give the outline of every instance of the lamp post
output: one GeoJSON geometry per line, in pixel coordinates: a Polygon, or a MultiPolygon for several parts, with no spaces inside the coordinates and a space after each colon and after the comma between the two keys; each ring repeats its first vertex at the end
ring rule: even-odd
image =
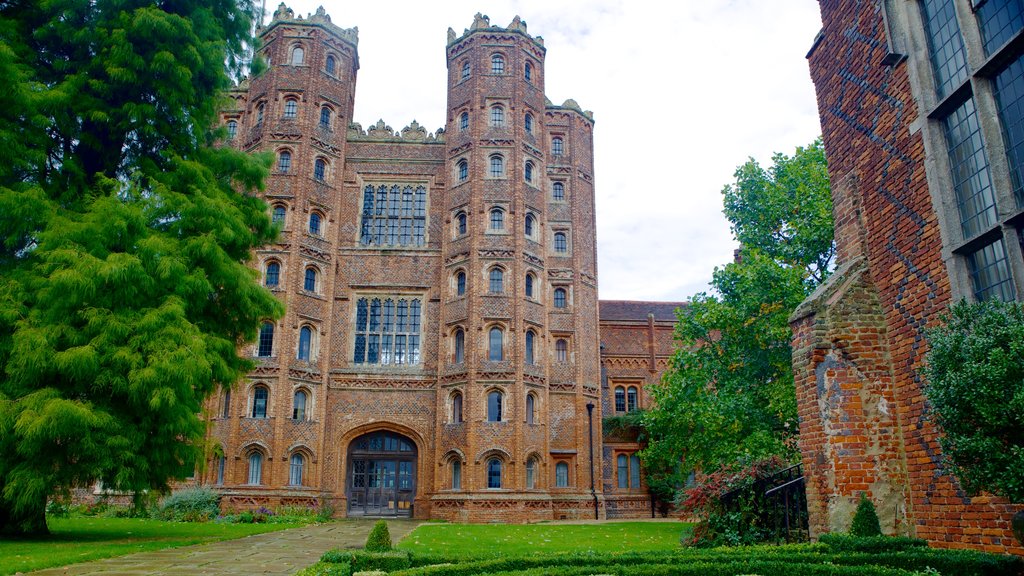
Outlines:
{"type": "Polygon", "coordinates": [[[586,404],[588,416],[589,440],[589,447],[590,487],[594,503],[594,507],[595,519],[599,519],[599,505],[595,489],[594,455],[593,436],[593,410],[595,406],[591,401],[586,404]]]}

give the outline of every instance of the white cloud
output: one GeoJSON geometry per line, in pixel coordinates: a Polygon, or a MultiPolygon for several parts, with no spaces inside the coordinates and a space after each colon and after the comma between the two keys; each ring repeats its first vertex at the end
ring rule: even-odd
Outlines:
{"type": "MultiPolygon", "coordinates": [[[[557,104],[571,97],[595,114],[595,152],[600,290],[601,298],[682,300],[706,288],[714,267],[730,261],[735,246],[721,210],[721,188],[732,180],[733,170],[751,156],[766,163],[774,151],[788,152],[815,139],[820,130],[814,92],[804,57],[821,25],[816,0],[755,1],[751,0],[685,1],[666,3],[618,0],[497,0],[481,4],[463,0],[427,2],[411,1],[323,2],[334,23],[343,27],[358,26],[360,63],[354,118],[365,126],[382,118],[397,130],[415,119],[431,131],[444,125],[446,99],[445,44],[449,25],[460,35],[478,10],[490,16],[492,24],[506,26],[516,14],[527,22],[531,34],[543,36],[547,50],[545,93],[557,104]]],[[[288,4],[298,13],[311,13],[320,3],[302,0],[288,4]]]]}

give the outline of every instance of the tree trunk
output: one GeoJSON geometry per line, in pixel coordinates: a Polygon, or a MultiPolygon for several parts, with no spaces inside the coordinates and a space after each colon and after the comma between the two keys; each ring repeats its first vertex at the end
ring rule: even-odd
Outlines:
{"type": "Polygon", "coordinates": [[[50,534],[47,526],[45,517],[46,501],[45,497],[35,503],[28,509],[19,514],[15,512],[10,502],[0,499],[0,535],[9,536],[45,536],[50,534]]]}

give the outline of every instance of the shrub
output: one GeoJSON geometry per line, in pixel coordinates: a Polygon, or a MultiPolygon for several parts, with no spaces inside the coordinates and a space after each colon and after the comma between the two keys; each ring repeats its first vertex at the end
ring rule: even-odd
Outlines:
{"type": "Polygon", "coordinates": [[[374,526],[369,535],[364,549],[371,552],[384,552],[392,549],[392,542],[389,530],[387,524],[384,520],[379,520],[374,526]]]}
{"type": "Polygon", "coordinates": [[[392,550],[380,552],[360,551],[331,550],[321,556],[320,563],[338,564],[345,563],[351,565],[352,570],[357,572],[361,571],[380,570],[387,572],[406,569],[412,566],[409,552],[401,550],[392,550]]]}
{"type": "Polygon", "coordinates": [[[873,504],[864,493],[861,493],[861,497],[851,524],[850,531],[851,536],[869,537],[882,535],[879,519],[873,504]]]}
{"type": "Polygon", "coordinates": [[[45,516],[56,518],[65,518],[69,516],[71,510],[68,503],[60,500],[55,499],[48,502],[46,508],[45,516]]]}
{"type": "Polygon", "coordinates": [[[159,518],[166,520],[194,522],[206,521],[217,517],[220,513],[219,504],[220,496],[214,491],[205,487],[195,487],[175,491],[161,502],[158,514],[159,518]]]}
{"type": "Polygon", "coordinates": [[[861,537],[838,533],[830,533],[819,536],[819,542],[826,545],[831,552],[897,552],[916,548],[927,547],[927,542],[923,539],[907,537],[893,537],[883,536],[861,537]]]}
{"type": "Polygon", "coordinates": [[[329,563],[319,562],[296,573],[294,576],[352,576],[351,566],[347,562],[329,563]]]}

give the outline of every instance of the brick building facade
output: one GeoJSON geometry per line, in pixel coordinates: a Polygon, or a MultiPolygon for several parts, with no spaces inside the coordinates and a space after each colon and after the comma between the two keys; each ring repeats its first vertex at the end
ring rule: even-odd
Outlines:
{"type": "MultiPolygon", "coordinates": [[[[273,154],[274,162],[264,195],[281,232],[277,243],[256,251],[259,278],[286,304],[286,316],[262,326],[258,343],[242,350],[259,364],[232,392],[210,400],[210,436],[219,449],[203,480],[221,487],[226,508],[331,503],[339,516],[412,516],[463,521],[528,521],[606,516],[609,483],[601,434],[602,398],[598,317],[592,116],[571,100],[556,106],[544,97],[544,44],[517,16],[508,27],[497,27],[480,14],[461,36],[449,29],[447,125],[433,134],[414,123],[397,132],[382,121],[365,129],[352,121],[358,59],[356,30],[337,27],[322,9],[303,19],[282,4],[262,32],[262,52],[270,69],[233,90],[222,118],[232,144],[243,150],[273,154]]],[[[652,377],[651,366],[644,365],[633,382],[652,377]]]]}
{"type": "Polygon", "coordinates": [[[1024,288],[1021,240],[1024,96],[1024,11],[1020,1],[955,1],[821,0],[823,29],[807,57],[816,89],[833,194],[838,254],[835,274],[791,317],[794,334],[794,362],[801,426],[800,443],[807,482],[812,534],[847,529],[859,495],[867,492],[878,508],[884,531],[922,536],[937,545],[1024,553],[1009,531],[1013,505],[990,497],[968,497],[944,469],[935,426],[927,417],[921,370],[926,349],[925,328],[935,325],[950,302],[964,298],[1016,298],[1024,288]]]}

